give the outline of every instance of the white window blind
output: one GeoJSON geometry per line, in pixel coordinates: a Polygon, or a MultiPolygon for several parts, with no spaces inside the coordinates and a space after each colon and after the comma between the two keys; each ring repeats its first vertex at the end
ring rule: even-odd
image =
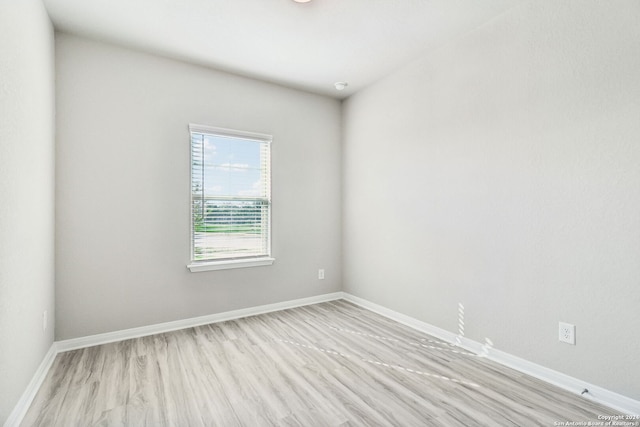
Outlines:
{"type": "Polygon", "coordinates": [[[271,209],[270,148],[272,137],[268,135],[190,124],[191,145],[191,263],[250,259],[270,257],[270,217],[271,209]]]}

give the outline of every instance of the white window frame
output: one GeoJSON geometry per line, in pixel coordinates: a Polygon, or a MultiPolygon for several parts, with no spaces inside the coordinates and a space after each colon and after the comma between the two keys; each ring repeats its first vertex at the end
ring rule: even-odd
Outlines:
{"type": "MultiPolygon", "coordinates": [[[[271,196],[268,201],[269,211],[267,223],[268,230],[267,237],[267,254],[259,256],[234,258],[199,260],[194,260],[194,236],[193,209],[193,199],[192,182],[193,176],[192,137],[192,133],[208,134],[221,137],[236,138],[246,140],[252,140],[262,143],[271,144],[272,140],[271,135],[195,124],[189,124],[190,170],[189,183],[190,205],[189,209],[190,215],[190,262],[186,267],[192,272],[197,272],[252,267],[272,265],[275,260],[271,255],[271,196]]],[[[271,172],[269,169],[269,176],[271,172]]]]}

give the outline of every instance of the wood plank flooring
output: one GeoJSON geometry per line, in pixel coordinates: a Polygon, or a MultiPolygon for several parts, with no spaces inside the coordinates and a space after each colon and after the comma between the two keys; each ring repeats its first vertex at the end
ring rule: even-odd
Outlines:
{"type": "Polygon", "coordinates": [[[614,415],[614,411],[463,350],[344,301],[335,301],[67,352],[58,355],[23,422],[23,426],[523,426],[553,426],[555,422],[578,421],[598,421],[598,415],[614,415]]]}

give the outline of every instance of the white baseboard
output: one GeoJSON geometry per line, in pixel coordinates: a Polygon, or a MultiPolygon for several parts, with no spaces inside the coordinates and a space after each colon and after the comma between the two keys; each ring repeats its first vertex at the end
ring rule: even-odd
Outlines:
{"type": "Polygon", "coordinates": [[[292,308],[329,301],[340,299],[344,296],[342,291],[333,293],[293,300],[236,310],[209,315],[151,325],[72,339],[57,341],[58,352],[62,352],[140,337],[173,331],[202,325],[247,317],[292,308]]]}
{"type": "Polygon", "coordinates": [[[44,357],[23,394],[5,422],[3,427],[18,427],[23,419],[45,378],[58,352],[57,349],[56,343],[54,342],[44,357]]]}
{"type": "MultiPolygon", "coordinates": [[[[589,392],[581,396],[585,398],[609,407],[623,414],[640,415],[640,401],[635,400],[595,385],[586,382],[523,359],[493,348],[488,353],[486,357],[495,362],[544,381],[578,395],[586,388],[589,392]]],[[[344,293],[343,299],[396,321],[450,343],[455,343],[458,338],[460,339],[460,346],[475,353],[481,353],[483,349],[483,344],[437,327],[350,294],[344,293]]]]}

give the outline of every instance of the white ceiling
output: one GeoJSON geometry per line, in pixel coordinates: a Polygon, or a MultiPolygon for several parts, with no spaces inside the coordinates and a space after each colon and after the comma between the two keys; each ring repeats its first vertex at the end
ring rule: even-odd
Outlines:
{"type": "Polygon", "coordinates": [[[57,29],[203,65],[339,98],[343,98],[372,83],[424,52],[472,30],[515,5],[522,0],[315,0],[302,4],[289,0],[43,0],[57,29]],[[338,81],[347,81],[350,85],[341,93],[332,85],[338,81]]]}

